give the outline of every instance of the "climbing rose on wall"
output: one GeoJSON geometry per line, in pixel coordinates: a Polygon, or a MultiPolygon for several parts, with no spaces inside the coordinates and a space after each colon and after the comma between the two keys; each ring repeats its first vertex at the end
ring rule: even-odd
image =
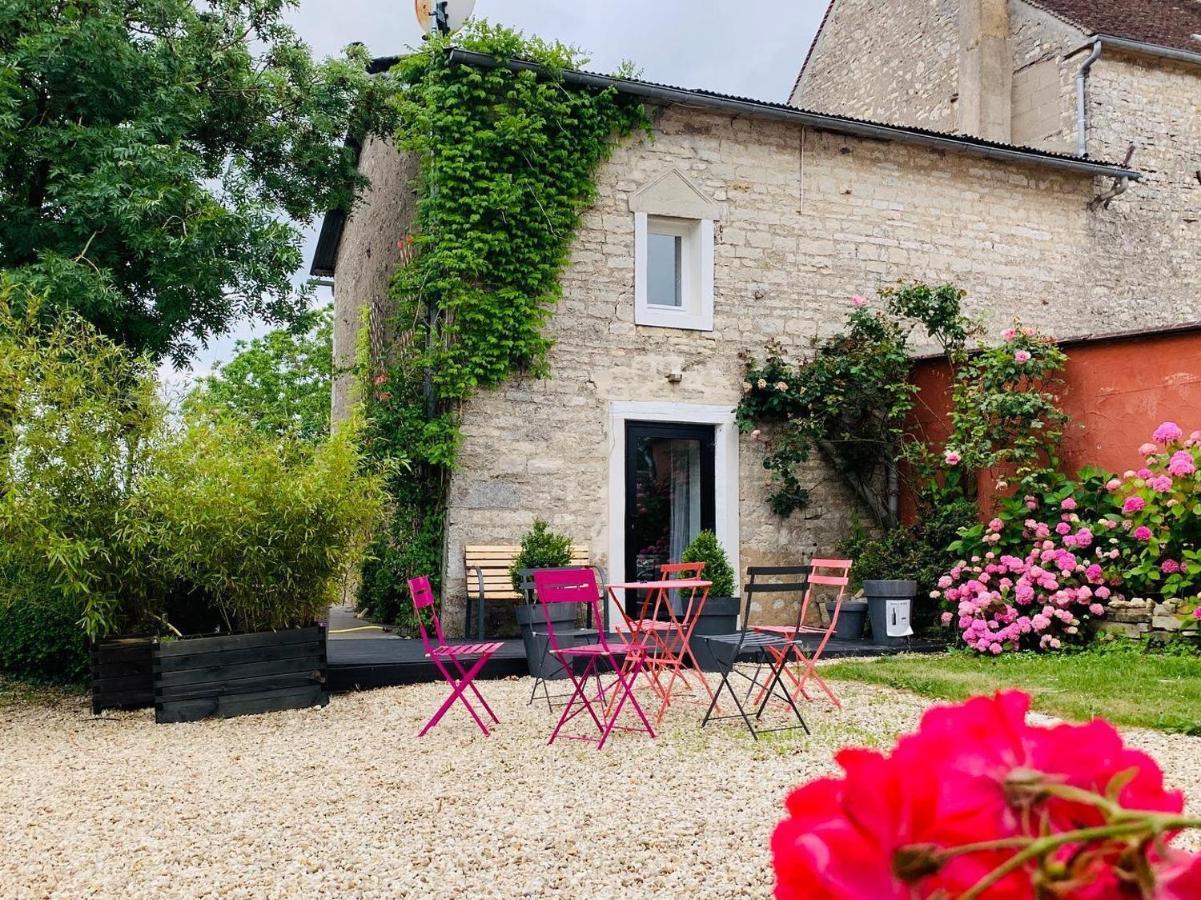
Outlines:
{"type": "Polygon", "coordinates": [[[772,839],[777,899],[792,900],[909,900],[935,898],[1022,900],[1037,896],[1091,898],[1149,897],[1158,900],[1180,900],[1201,896],[1201,857],[1170,848],[1170,840],[1182,828],[1201,826],[1201,820],[1184,819],[1182,794],[1165,789],[1160,768],[1148,754],[1126,748],[1115,728],[1100,719],[1086,725],[1031,726],[1025,722],[1030,698],[1016,691],[928,710],[917,732],[900,738],[889,756],[865,749],[845,749],[836,756],[844,776],[819,779],[797,789],[787,800],[788,815],[777,827],[772,839]]]}

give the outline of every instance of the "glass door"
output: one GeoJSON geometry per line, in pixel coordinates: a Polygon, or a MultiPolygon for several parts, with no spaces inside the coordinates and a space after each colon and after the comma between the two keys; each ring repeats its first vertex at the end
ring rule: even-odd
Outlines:
{"type": "Polygon", "coordinates": [[[624,574],[627,581],[657,579],[661,563],[678,562],[685,548],[702,529],[714,529],[715,519],[715,431],[713,426],[630,422],[627,426],[626,447],[626,532],[624,574]]]}

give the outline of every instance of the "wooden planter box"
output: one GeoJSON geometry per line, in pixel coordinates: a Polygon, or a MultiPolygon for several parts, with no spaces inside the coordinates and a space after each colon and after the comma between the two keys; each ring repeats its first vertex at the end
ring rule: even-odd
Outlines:
{"type": "Polygon", "coordinates": [[[156,642],[154,656],[154,704],[157,723],[190,722],[213,716],[229,717],[328,704],[326,688],[327,663],[325,625],[308,628],[250,634],[198,637],[169,642],[156,642]]]}
{"type": "Polygon", "coordinates": [[[108,709],[121,709],[126,710],[147,708],[154,704],[154,673],[153,664],[155,639],[150,637],[130,637],[95,641],[91,643],[92,711],[94,715],[108,709]]]}

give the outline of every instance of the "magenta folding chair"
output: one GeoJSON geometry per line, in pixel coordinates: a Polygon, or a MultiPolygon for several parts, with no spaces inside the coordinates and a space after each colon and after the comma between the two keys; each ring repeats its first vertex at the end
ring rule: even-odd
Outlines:
{"type": "Polygon", "coordinates": [[[561,663],[573,686],[573,691],[548,741],[552,745],[567,722],[584,713],[591,719],[600,735],[599,741],[592,735],[561,735],[568,738],[597,741],[597,749],[602,750],[613,730],[644,731],[654,739],[655,734],[632,690],[644,660],[642,648],[626,643],[609,643],[602,627],[598,634],[598,643],[563,647],[559,646],[550,612],[550,605],[560,603],[587,604],[595,622],[604,622],[595,575],[591,568],[570,569],[536,570],[533,574],[537,595],[545,617],[550,651],[561,663]],[[627,700],[636,712],[643,728],[617,726],[616,723],[627,700]],[[600,680],[602,662],[614,678],[606,688],[600,680]],[[597,678],[596,694],[590,698],[588,688],[589,678],[597,678]],[[582,671],[578,673],[574,664],[577,659],[584,660],[582,671]],[[631,660],[626,666],[621,665],[623,660],[631,660]]]}
{"type": "Polygon", "coordinates": [[[428,576],[408,580],[409,588],[426,657],[430,659],[451,687],[451,693],[417,735],[422,737],[439,722],[456,700],[461,701],[486,737],[490,731],[465,694],[468,688],[472,692],[494,723],[499,724],[499,720],[474,683],[475,678],[494,653],[504,645],[500,642],[451,645],[446,642],[440,620],[434,607],[434,598],[428,576]],[[425,622],[424,610],[428,610],[437,641],[436,645],[432,644],[425,622]],[[469,669],[464,669],[462,661],[477,660],[469,669]],[[457,675],[457,679],[447,667],[447,662],[457,675]]]}

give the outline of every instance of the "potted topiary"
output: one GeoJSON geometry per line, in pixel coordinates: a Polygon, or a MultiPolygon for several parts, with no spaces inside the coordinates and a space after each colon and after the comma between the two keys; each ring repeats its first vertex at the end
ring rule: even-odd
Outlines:
{"type": "MultiPolygon", "coordinates": [[[[712,583],[708,598],[695,625],[693,633],[694,638],[704,635],[730,634],[737,630],[740,604],[735,585],[735,575],[725,552],[713,531],[706,530],[700,532],[683,552],[680,562],[705,564],[702,577],[712,583]]],[[[692,653],[701,669],[708,671],[717,671],[717,662],[705,641],[694,639],[691,644],[692,653]]]]}
{"type": "MultiPolygon", "coordinates": [[[[882,646],[901,646],[907,643],[907,637],[890,637],[887,632],[890,606],[907,624],[911,621],[913,600],[916,595],[919,581],[928,578],[926,553],[922,542],[912,529],[903,526],[891,530],[879,537],[871,538],[860,532],[842,547],[854,562],[852,572],[854,582],[862,587],[874,644],[882,646]]],[[[858,611],[848,602],[844,602],[838,630],[842,637],[843,617],[858,611]]]]}
{"type": "MultiPolygon", "coordinates": [[[[526,603],[517,607],[516,615],[526,653],[527,665],[532,676],[546,678],[564,677],[565,673],[556,660],[547,653],[546,620],[543,608],[535,602],[531,572],[537,569],[560,568],[570,565],[572,557],[572,538],[551,531],[547,521],[536,517],[530,529],[522,538],[519,551],[510,570],[513,588],[525,596],[526,603]]],[[[565,630],[574,628],[577,614],[576,604],[553,604],[548,609],[554,628],[565,630]]]]}

